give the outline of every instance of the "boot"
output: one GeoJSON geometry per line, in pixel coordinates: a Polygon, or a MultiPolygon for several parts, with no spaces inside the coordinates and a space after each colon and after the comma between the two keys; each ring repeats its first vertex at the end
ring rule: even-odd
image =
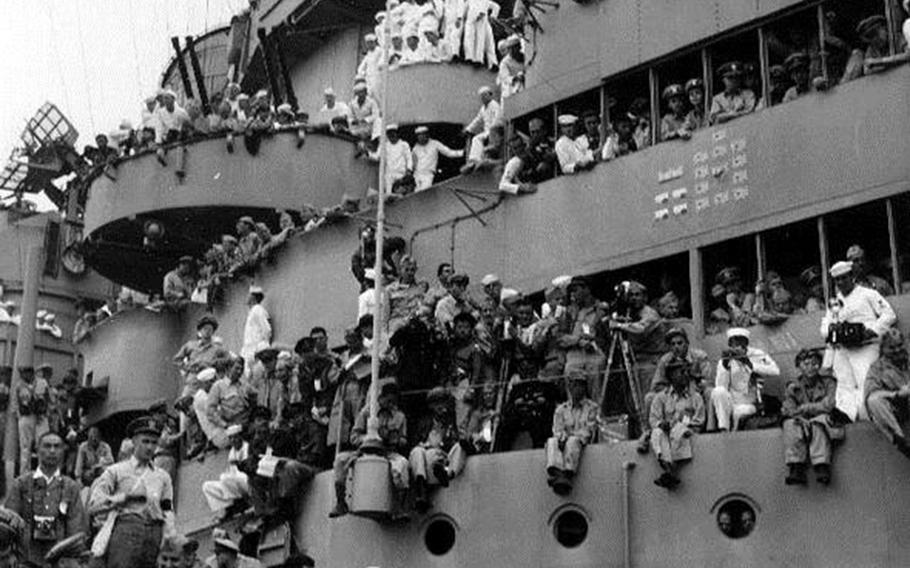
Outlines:
{"type": "Polygon", "coordinates": [[[423,514],[429,510],[430,504],[427,494],[427,488],[426,479],[421,476],[415,478],[413,487],[415,498],[414,503],[414,507],[418,513],[423,514]]]}
{"type": "Polygon", "coordinates": [[[814,465],[815,476],[817,482],[823,485],[828,485],[831,480],[831,470],[829,464],[822,463],[814,465]]]}
{"type": "Polygon", "coordinates": [[[552,486],[554,491],[557,495],[564,496],[568,495],[571,491],[573,487],[572,480],[565,472],[561,472],[556,478],[552,486]]]}
{"type": "Polygon", "coordinates": [[[644,455],[648,453],[650,448],[650,430],[643,432],[637,443],[636,449],[638,453],[644,455]]]}
{"type": "Polygon", "coordinates": [[[907,441],[903,436],[895,436],[893,440],[894,444],[897,448],[905,457],[910,458],[910,445],[907,441]]]}
{"type": "Polygon", "coordinates": [[[391,522],[403,524],[408,522],[410,518],[406,511],[407,489],[395,489],[393,509],[389,515],[391,522]]]}
{"type": "Polygon", "coordinates": [[[349,510],[346,501],[346,487],[344,483],[335,484],[336,498],[336,504],[333,510],[329,514],[329,518],[336,518],[348,514],[349,510]]]}
{"type": "Polygon", "coordinates": [[[786,485],[807,485],[806,467],[805,464],[799,463],[789,464],[789,472],[785,480],[786,485]]]}
{"type": "Polygon", "coordinates": [[[433,473],[441,487],[446,488],[449,486],[449,475],[448,471],[445,466],[442,462],[438,462],[433,465],[433,473]]]}

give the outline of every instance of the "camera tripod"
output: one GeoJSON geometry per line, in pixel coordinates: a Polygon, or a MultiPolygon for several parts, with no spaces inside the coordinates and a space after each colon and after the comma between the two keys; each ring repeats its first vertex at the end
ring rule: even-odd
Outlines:
{"type": "Polygon", "coordinates": [[[600,396],[600,407],[602,411],[606,402],[606,395],[612,373],[614,360],[618,355],[620,370],[625,379],[632,405],[631,413],[638,419],[639,427],[644,432],[648,427],[648,417],[642,404],[637,377],[635,355],[625,332],[615,328],[609,349],[607,353],[607,361],[600,396]]]}

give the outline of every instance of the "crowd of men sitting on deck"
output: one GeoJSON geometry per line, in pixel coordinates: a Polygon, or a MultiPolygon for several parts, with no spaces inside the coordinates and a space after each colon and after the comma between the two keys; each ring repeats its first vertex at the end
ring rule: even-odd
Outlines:
{"type": "MultiPolygon", "coordinates": [[[[750,326],[778,321],[762,319],[761,295],[784,314],[778,284],[760,284],[755,295],[741,292],[725,269],[719,276],[727,317],[711,316],[726,335],[728,347],[716,362],[695,346],[678,318],[679,298],[668,292],[651,306],[646,286],[630,280],[616,287],[609,304],[594,296],[591,280],[583,276],[557,276],[539,305],[492,273],[482,277],[480,295],[469,289],[470,277],[440,263],[433,284],[417,279],[418,265],[399,238],[388,239],[379,275],[375,272],[375,239],[369,228],[351,259],[351,270],[360,287],[357,324],[345,331],[344,348],[331,351],[327,330],[316,326],[293,346],[274,343],[268,295],[260,286],[250,286],[243,342],[233,353],[216,334],[219,323],[211,314],[198,319],[197,335],[173,356],[184,389],[173,404],[161,400],[132,425],[115,464],[112,449],[79,416],[77,374],[71,371],[59,389],[52,385],[47,369],[19,368],[20,383],[14,399],[20,439],[20,476],[7,493],[6,507],[23,517],[27,556],[40,564],[54,542],[84,531],[102,537],[101,556],[120,558],[161,538],[162,525],[153,524],[133,534],[132,512],[171,523],[178,460],[203,459],[213,450],[229,450],[228,467],[218,478],[203,483],[202,491],[218,522],[250,514],[294,519],[303,485],[318,471],[333,468],[337,497],[330,517],[348,514],[347,488],[354,464],[367,448],[388,459],[395,496],[392,520],[432,508],[432,491],[457,481],[471,455],[523,447],[545,448],[545,477],[559,496],[571,493],[586,445],[629,437],[611,413],[627,412],[643,453],[653,452],[663,472],[654,483],[671,491],[680,484],[680,466],[693,458],[693,439],[700,433],[783,425],[787,484],[807,484],[810,465],[820,485],[832,482],[831,453],[850,422],[871,419],[900,452],[910,458],[910,448],[899,420],[910,402],[910,369],[905,341],[890,305],[876,289],[884,282],[867,271],[861,249],[854,247],[828,270],[837,290],[822,314],[816,297],[806,293],[805,309],[819,312],[824,349],[801,349],[794,361],[797,370],[778,400],[764,392],[764,381],[781,374],[773,357],[752,345],[750,326]],[[378,440],[371,439],[368,427],[372,353],[379,344],[378,440]],[[40,514],[25,506],[37,490],[46,492],[59,480],[67,506],[50,506],[40,514]],[[616,362],[607,370],[614,338],[627,338],[636,362],[628,376],[616,362]],[[152,477],[140,503],[126,486],[144,467],[152,477]],[[377,277],[384,281],[379,335],[373,332],[377,277]],[[122,512],[104,532],[104,515],[112,509],[122,512]],[[33,470],[32,445],[36,448],[38,468],[33,470]],[[118,539],[129,533],[142,542],[118,539]]],[[[226,554],[237,554],[237,545],[228,539],[220,546],[226,554]]],[[[5,411],[10,398],[0,386],[5,411]]]]}

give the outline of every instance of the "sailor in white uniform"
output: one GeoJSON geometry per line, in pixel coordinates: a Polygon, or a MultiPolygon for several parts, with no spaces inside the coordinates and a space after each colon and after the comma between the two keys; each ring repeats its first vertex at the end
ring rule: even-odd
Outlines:
{"type": "Polygon", "coordinates": [[[820,332],[833,350],[833,370],[837,382],[836,403],[838,408],[853,420],[867,420],[868,416],[864,404],[864,388],[866,376],[871,365],[879,358],[880,338],[896,321],[895,312],[883,296],[874,290],[855,283],[852,262],[840,261],[831,267],[830,272],[838,292],[836,298],[829,307],[822,321],[820,332]],[[843,333],[831,335],[835,325],[857,323],[863,325],[862,336],[852,340],[846,340],[843,333]]]}

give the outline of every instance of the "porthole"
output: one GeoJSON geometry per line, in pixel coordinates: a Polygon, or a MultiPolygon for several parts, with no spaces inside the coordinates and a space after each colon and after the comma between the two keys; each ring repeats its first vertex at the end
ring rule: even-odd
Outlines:
{"type": "Polygon", "coordinates": [[[456,539],[456,528],[454,522],[450,519],[446,517],[441,517],[431,521],[428,525],[425,532],[425,544],[429,552],[435,556],[442,556],[449,552],[454,546],[456,539]]]}
{"type": "Polygon", "coordinates": [[[575,509],[568,509],[558,514],[553,523],[554,536],[559,543],[567,548],[574,548],[582,544],[585,540],[588,534],[588,521],[585,515],[581,512],[575,509]]]}
{"type": "Polygon", "coordinates": [[[716,517],[718,528],[722,534],[729,538],[736,539],[743,538],[751,534],[755,527],[757,519],[757,515],[755,507],[749,502],[743,499],[738,499],[734,498],[725,501],[717,510],[716,517]]]}

